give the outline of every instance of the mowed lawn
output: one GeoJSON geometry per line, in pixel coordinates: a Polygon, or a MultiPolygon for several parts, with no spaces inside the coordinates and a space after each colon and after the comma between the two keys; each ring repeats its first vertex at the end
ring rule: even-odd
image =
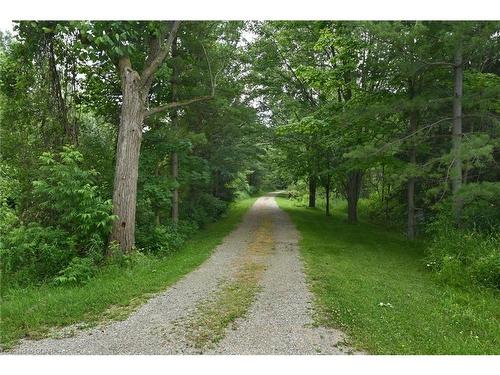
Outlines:
{"type": "Polygon", "coordinates": [[[12,290],[2,293],[0,330],[2,348],[9,348],[21,338],[40,338],[46,336],[53,327],[59,327],[81,322],[92,324],[108,319],[123,319],[155,293],[162,291],[206,260],[221,240],[236,227],[244,214],[254,202],[256,198],[248,198],[232,204],[226,216],[195,234],[181,250],[162,258],[150,256],[141,257],[130,265],[104,267],[96,276],[83,286],[72,286],[57,287],[48,285],[24,289],[12,290]]]}
{"type": "Polygon", "coordinates": [[[341,329],[349,335],[349,344],[373,354],[500,354],[500,293],[489,290],[474,289],[468,290],[451,287],[440,282],[427,270],[423,259],[425,245],[421,242],[410,243],[400,234],[382,227],[365,223],[348,225],[342,212],[335,210],[332,217],[326,217],[322,210],[299,207],[285,198],[278,198],[279,205],[288,212],[301,234],[301,253],[304,260],[309,281],[316,298],[318,323],[341,329]]]}

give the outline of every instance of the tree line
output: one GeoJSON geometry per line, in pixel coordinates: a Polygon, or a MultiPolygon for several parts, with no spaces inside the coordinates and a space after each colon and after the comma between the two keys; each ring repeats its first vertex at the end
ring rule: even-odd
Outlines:
{"type": "Polygon", "coordinates": [[[239,43],[245,22],[21,21],[14,24],[14,34],[3,34],[0,55],[1,176],[2,192],[2,261],[4,281],[16,285],[49,281],[60,273],[69,274],[90,268],[108,261],[116,254],[129,254],[134,249],[166,255],[180,247],[195,229],[223,215],[230,201],[237,196],[252,194],[260,185],[263,177],[262,152],[258,145],[265,132],[245,92],[244,74],[247,68],[239,43]]]}
{"type": "Polygon", "coordinates": [[[199,21],[23,21],[15,23],[14,34],[2,34],[0,51],[1,225],[2,276],[10,283],[22,285],[92,269],[119,254],[132,254],[134,249],[163,255],[178,249],[195,229],[222,216],[231,200],[264,189],[287,189],[291,197],[311,207],[324,207],[327,215],[345,202],[346,221],[354,225],[360,218],[385,224],[405,233],[411,241],[421,236],[429,242],[426,263],[443,275],[463,274],[485,285],[499,286],[500,167],[499,160],[500,27],[498,22],[394,21],[390,22],[298,21],[199,21]]]}
{"type": "Polygon", "coordinates": [[[248,49],[252,59],[253,94],[262,119],[274,132],[271,150],[273,182],[291,189],[290,196],[300,200],[306,194],[304,203],[310,207],[317,207],[318,191],[325,193],[320,203],[329,216],[332,198],[337,197],[339,202],[346,200],[346,219],[351,224],[357,223],[360,201],[365,219],[390,225],[404,232],[409,240],[422,236],[430,241],[427,263],[441,274],[474,274],[479,283],[498,286],[500,273],[498,231],[500,220],[499,116],[500,80],[499,50],[500,24],[496,22],[397,21],[391,22],[352,22],[330,21],[302,22],[279,21],[252,23],[255,41],[248,49]]]}

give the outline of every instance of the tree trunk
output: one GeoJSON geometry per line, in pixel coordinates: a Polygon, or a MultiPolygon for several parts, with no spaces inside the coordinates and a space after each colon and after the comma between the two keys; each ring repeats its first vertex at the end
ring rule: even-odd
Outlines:
{"type": "Polygon", "coordinates": [[[385,168],[385,164],[382,164],[382,179],[381,198],[384,209],[384,216],[386,221],[390,220],[389,219],[388,200],[389,202],[388,192],[389,194],[389,188],[386,183],[385,168]],[[386,193],[387,190],[387,195],[386,193]]]}
{"type": "Polygon", "coordinates": [[[147,109],[149,91],[153,83],[155,74],[160,67],[170,50],[173,40],[176,36],[180,21],[170,21],[170,30],[165,29],[161,37],[153,37],[149,43],[149,51],[141,74],[140,75],[132,68],[129,56],[121,57],[118,62],[122,93],[121,115],[116,154],[116,162],[113,197],[113,213],[119,218],[113,224],[110,240],[118,243],[121,250],[125,253],[130,252],[135,244],[135,219],[140,148],[142,137],[142,130],[145,117],[160,113],[170,109],[213,98],[213,87],[212,95],[200,97],[183,101],[157,105],[156,107],[147,109]]]}
{"type": "MultiPolygon", "coordinates": [[[[155,226],[160,226],[161,222],[161,207],[160,207],[156,204],[153,205],[154,209],[154,218],[155,226]]],[[[158,163],[155,169],[155,177],[158,178],[159,178],[160,174],[161,162],[158,162],[158,163]]]]}
{"type": "Polygon", "coordinates": [[[460,219],[463,201],[458,197],[458,193],[462,185],[462,159],[461,155],[462,139],[462,103],[463,81],[463,59],[461,42],[459,41],[455,52],[454,67],[455,82],[454,85],[453,110],[452,148],[453,163],[452,168],[451,180],[453,199],[453,207],[456,223],[460,224],[460,219]]]}
{"type": "Polygon", "coordinates": [[[325,186],[325,190],[326,208],[325,210],[326,216],[330,216],[330,181],[328,180],[325,186]]]}
{"type": "Polygon", "coordinates": [[[178,156],[177,152],[173,152],[171,156],[171,178],[175,181],[175,185],[172,191],[171,204],[171,218],[174,223],[178,223],[179,217],[179,194],[177,182],[178,176],[178,156]]]}
{"type": "Polygon", "coordinates": [[[362,171],[350,171],[347,178],[346,195],[348,203],[348,223],[351,224],[357,223],[358,220],[357,215],[357,205],[359,198],[361,187],[362,175],[362,171]]]}
{"type": "Polygon", "coordinates": [[[173,21],[167,39],[163,45],[163,38],[151,39],[149,52],[141,75],[132,68],[129,56],[123,56],[118,61],[118,68],[121,81],[121,90],[122,98],[120,122],[117,144],[113,197],[113,214],[119,218],[114,221],[110,240],[118,243],[122,253],[128,253],[135,247],[135,223],[139,161],[143,124],[146,113],[146,104],[150,88],[154,79],[154,75],[170,50],[170,46],[179,26],[180,21],[173,21]]]}
{"type": "Polygon", "coordinates": [[[310,176],[309,181],[309,205],[307,205],[311,208],[315,208],[316,206],[316,192],[317,178],[314,176],[310,176]]]}
{"type": "Polygon", "coordinates": [[[78,142],[78,138],[76,122],[71,123],[69,120],[67,105],[63,95],[60,76],[57,70],[57,65],[54,48],[54,42],[52,34],[48,34],[47,38],[48,56],[48,62],[52,94],[52,98],[55,102],[55,106],[58,119],[62,126],[64,131],[64,143],[69,143],[76,146],[78,142]]]}
{"type": "Polygon", "coordinates": [[[119,62],[119,66],[123,98],[116,154],[116,162],[113,197],[113,212],[118,218],[113,224],[111,240],[117,242],[122,252],[127,253],[131,251],[135,244],[135,222],[137,187],[139,160],[144,114],[144,103],[145,99],[141,93],[140,86],[140,78],[138,73],[132,69],[129,57],[122,57],[119,62]]]}
{"type": "MultiPolygon", "coordinates": [[[[407,185],[407,237],[412,240],[416,237],[415,194],[416,179],[413,175],[409,177],[407,185]]],[[[413,135],[410,141],[411,143],[409,149],[409,161],[412,174],[416,164],[416,148],[415,135],[413,135]]],[[[413,134],[417,131],[418,125],[418,113],[414,109],[410,112],[409,121],[409,133],[413,134]]],[[[410,99],[414,100],[415,95],[414,84],[411,80],[409,86],[410,99]]]]}
{"type": "MultiPolygon", "coordinates": [[[[174,188],[172,189],[171,206],[171,218],[174,223],[178,223],[179,217],[179,201],[178,176],[178,153],[174,150],[171,155],[171,176],[174,182],[174,188]]],[[[172,89],[172,102],[178,101],[177,88],[178,70],[176,61],[174,60],[172,79],[171,83],[172,89]]],[[[178,126],[178,112],[175,107],[171,112],[172,129],[176,129],[178,126]]],[[[172,58],[177,57],[177,36],[173,40],[171,48],[172,58]]]]}
{"type": "Polygon", "coordinates": [[[407,227],[407,237],[412,240],[416,238],[416,228],[415,205],[415,177],[410,177],[408,181],[407,192],[407,204],[408,208],[407,227]]]}

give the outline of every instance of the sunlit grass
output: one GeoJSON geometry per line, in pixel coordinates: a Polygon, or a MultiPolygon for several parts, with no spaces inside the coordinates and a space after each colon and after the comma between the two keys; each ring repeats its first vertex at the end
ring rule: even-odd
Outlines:
{"type": "Polygon", "coordinates": [[[339,328],[345,331],[356,348],[379,354],[500,354],[500,299],[498,293],[488,290],[455,288],[437,281],[430,272],[426,271],[422,259],[425,244],[418,242],[411,243],[401,235],[378,226],[365,223],[350,225],[346,223],[344,211],[334,210],[333,217],[325,217],[321,210],[294,206],[293,202],[283,198],[278,198],[279,205],[289,213],[301,234],[301,252],[305,262],[307,275],[317,300],[318,318],[322,324],[339,328]]]}

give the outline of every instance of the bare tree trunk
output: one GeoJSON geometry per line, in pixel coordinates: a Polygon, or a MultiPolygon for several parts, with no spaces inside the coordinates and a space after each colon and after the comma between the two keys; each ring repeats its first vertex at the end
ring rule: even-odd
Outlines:
{"type": "Polygon", "coordinates": [[[48,34],[47,39],[47,49],[49,70],[52,93],[52,100],[54,100],[58,119],[62,126],[64,131],[64,143],[70,143],[76,146],[78,137],[76,124],[70,124],[66,102],[63,96],[59,72],[57,70],[57,65],[54,48],[53,34],[48,34]]]}
{"type": "Polygon", "coordinates": [[[381,191],[382,189],[381,199],[383,204],[384,210],[384,216],[386,221],[390,220],[389,219],[388,204],[389,199],[388,195],[389,191],[389,186],[386,186],[385,168],[385,164],[383,164],[382,167],[382,186],[381,191]],[[387,189],[387,193],[386,195],[386,191],[387,189]]]}
{"type": "Polygon", "coordinates": [[[123,99],[118,137],[113,197],[113,214],[119,218],[113,224],[111,240],[117,242],[121,250],[126,253],[131,251],[135,244],[135,222],[137,187],[139,160],[144,114],[144,104],[145,98],[141,95],[139,74],[131,68],[129,57],[122,57],[119,62],[119,66],[123,99]]]}
{"type": "MultiPolygon", "coordinates": [[[[407,187],[407,237],[412,240],[416,237],[415,195],[416,178],[414,176],[410,176],[408,180],[407,187]]],[[[409,161],[412,173],[416,165],[416,151],[415,136],[413,135],[410,141],[411,143],[409,150],[409,161]]],[[[409,125],[409,133],[413,134],[417,131],[418,125],[417,111],[413,110],[410,112],[409,125]]],[[[414,87],[414,83],[410,81],[410,98],[413,100],[415,96],[414,87]]]]}
{"type": "Polygon", "coordinates": [[[172,179],[175,181],[175,185],[172,191],[171,204],[171,218],[174,223],[177,223],[179,219],[179,192],[177,183],[178,175],[178,156],[177,152],[173,152],[171,156],[171,173],[172,179]]]}
{"type": "Polygon", "coordinates": [[[326,216],[330,216],[330,180],[328,177],[328,180],[325,186],[325,190],[326,208],[325,210],[326,216]]]}
{"type": "MultiPolygon", "coordinates": [[[[159,207],[156,203],[154,206],[154,214],[155,226],[159,226],[161,223],[161,207],[159,207]]],[[[158,162],[158,163],[155,169],[155,176],[157,179],[160,175],[161,162],[158,162]]]]}
{"type": "Polygon", "coordinates": [[[307,205],[311,208],[315,208],[316,206],[316,192],[317,180],[316,176],[310,176],[309,179],[309,205],[307,205]]]}
{"type": "Polygon", "coordinates": [[[407,227],[407,237],[412,240],[416,238],[416,228],[415,205],[415,177],[410,177],[408,181],[407,192],[407,204],[408,208],[407,227]]]}
{"type": "Polygon", "coordinates": [[[462,158],[461,154],[462,140],[462,103],[463,81],[463,55],[461,42],[459,41],[455,50],[454,69],[455,80],[454,85],[453,110],[452,148],[452,152],[453,160],[451,180],[453,199],[453,208],[456,222],[459,224],[463,202],[458,196],[458,193],[462,185],[462,158]]]}
{"type": "Polygon", "coordinates": [[[357,223],[358,219],[357,214],[357,205],[361,189],[362,173],[361,171],[350,171],[347,177],[346,191],[346,195],[348,203],[348,223],[351,224],[357,223]]]}
{"type": "MultiPolygon", "coordinates": [[[[174,186],[172,190],[171,205],[171,218],[174,223],[178,223],[179,217],[179,201],[178,176],[178,153],[174,150],[171,155],[171,176],[174,181],[174,186]]],[[[176,102],[178,99],[177,90],[178,70],[176,61],[174,61],[173,71],[172,78],[172,102],[176,102]]],[[[171,112],[172,129],[176,129],[178,126],[178,113],[175,107],[171,112]]],[[[173,58],[177,57],[177,37],[174,37],[171,49],[173,58]]]]}

